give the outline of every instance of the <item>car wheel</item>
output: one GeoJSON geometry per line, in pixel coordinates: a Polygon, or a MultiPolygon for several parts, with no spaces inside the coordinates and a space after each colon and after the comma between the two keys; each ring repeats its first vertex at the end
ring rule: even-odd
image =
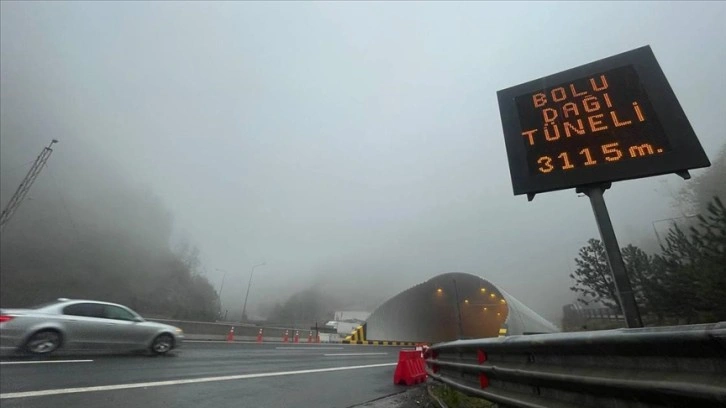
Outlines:
{"type": "Polygon", "coordinates": [[[43,355],[51,353],[60,347],[61,343],[61,335],[57,331],[51,330],[44,330],[33,334],[28,340],[25,345],[25,349],[32,354],[43,355]]]}
{"type": "Polygon", "coordinates": [[[157,336],[152,343],[151,347],[151,351],[155,354],[159,355],[164,354],[173,348],[174,340],[172,336],[168,334],[162,334],[157,336]]]}

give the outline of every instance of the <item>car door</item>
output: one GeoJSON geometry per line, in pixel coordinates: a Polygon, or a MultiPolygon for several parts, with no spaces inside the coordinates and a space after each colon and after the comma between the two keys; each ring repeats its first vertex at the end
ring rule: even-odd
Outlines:
{"type": "Polygon", "coordinates": [[[112,337],[109,341],[114,347],[125,348],[144,348],[150,339],[151,334],[150,329],[144,326],[137,321],[137,316],[126,308],[114,305],[104,305],[104,316],[110,325],[109,328],[112,337]]]}
{"type": "Polygon", "coordinates": [[[63,308],[63,312],[65,323],[65,342],[67,347],[71,349],[98,349],[107,347],[107,339],[110,337],[108,333],[109,328],[106,324],[105,311],[102,304],[90,302],[85,302],[81,303],[74,303],[63,308]]]}

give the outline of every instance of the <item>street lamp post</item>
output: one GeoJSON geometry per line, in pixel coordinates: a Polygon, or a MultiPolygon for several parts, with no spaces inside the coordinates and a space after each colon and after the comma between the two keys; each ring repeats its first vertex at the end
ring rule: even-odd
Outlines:
{"type": "Polygon", "coordinates": [[[224,270],[216,268],[216,271],[220,271],[224,273],[222,279],[218,293],[219,293],[220,301],[221,303],[221,300],[222,292],[226,276],[227,272],[228,271],[224,270]]]}
{"type": "Polygon", "coordinates": [[[681,217],[667,218],[652,221],[652,226],[656,237],[658,241],[661,246],[663,245],[661,238],[657,230],[655,225],[660,222],[667,221],[672,221],[675,226],[677,220],[683,219],[687,219],[697,217],[697,215],[685,215],[681,217]]]}
{"type": "Polygon", "coordinates": [[[249,280],[244,302],[242,313],[242,319],[243,321],[247,320],[246,315],[246,307],[250,289],[252,281],[255,268],[257,267],[266,265],[265,261],[252,267],[249,280]]]}
{"type": "MultiPolygon", "coordinates": [[[[223,275],[218,294],[220,304],[220,313],[221,315],[222,305],[222,292],[227,272],[228,271],[216,268],[214,270],[219,271],[223,272],[223,275]]],[[[224,315],[223,320],[226,320],[227,313],[226,309],[224,315]]]]}

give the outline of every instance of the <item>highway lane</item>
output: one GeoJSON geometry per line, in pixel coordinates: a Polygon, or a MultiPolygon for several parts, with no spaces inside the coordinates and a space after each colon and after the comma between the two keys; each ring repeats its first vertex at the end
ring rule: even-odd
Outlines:
{"type": "Polygon", "coordinates": [[[138,355],[62,355],[43,360],[28,358],[4,358],[0,363],[0,404],[3,408],[16,407],[43,407],[54,406],[115,408],[132,406],[209,407],[349,407],[405,390],[392,384],[392,378],[399,348],[332,344],[254,344],[201,342],[188,343],[168,356],[158,357],[138,355]]]}

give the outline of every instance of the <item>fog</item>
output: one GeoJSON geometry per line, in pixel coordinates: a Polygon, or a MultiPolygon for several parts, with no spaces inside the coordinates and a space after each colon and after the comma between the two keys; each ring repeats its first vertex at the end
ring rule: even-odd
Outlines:
{"type": "MultiPolygon", "coordinates": [[[[205,274],[217,289],[226,270],[221,309],[239,314],[252,265],[266,262],[256,269],[248,308],[254,313],[310,285],[356,300],[350,306],[371,309],[389,296],[443,272],[465,272],[483,276],[557,324],[563,305],[574,300],[569,276],[577,250],[598,233],[588,200],[570,190],[538,195],[531,203],[523,196],[513,196],[495,91],[648,44],[656,55],[707,154],[712,158],[724,143],[723,115],[726,110],[726,49],[723,45],[726,4],[715,2],[572,3],[413,3],[351,2],[331,3],[1,2],[0,45],[2,206],[41,149],[52,138],[60,139],[46,169],[11,223],[40,216],[32,210],[34,193],[84,204],[76,214],[58,207],[51,217],[62,223],[82,222],[104,196],[119,210],[95,217],[118,227],[158,225],[152,219],[137,220],[117,191],[136,191],[163,207],[173,223],[171,247],[183,239],[197,245],[205,274]]],[[[674,175],[617,183],[605,195],[621,246],[631,243],[654,247],[653,221],[681,214],[673,199],[686,182],[674,175]]]]}

